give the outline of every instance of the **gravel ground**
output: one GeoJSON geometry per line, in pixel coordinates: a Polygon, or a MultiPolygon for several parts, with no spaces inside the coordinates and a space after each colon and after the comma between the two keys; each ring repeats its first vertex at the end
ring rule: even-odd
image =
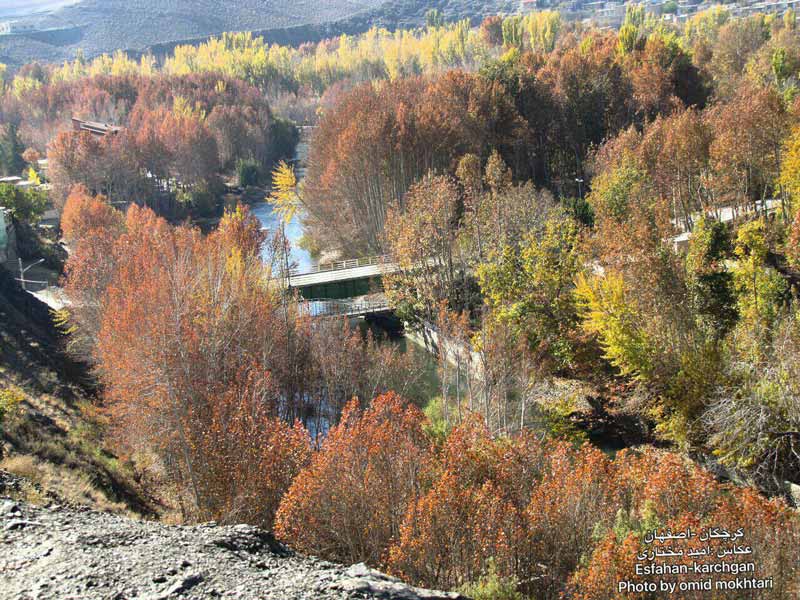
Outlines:
{"type": "Polygon", "coordinates": [[[251,526],[241,525],[224,527],[211,524],[195,526],[167,526],[156,523],[132,520],[109,514],[56,505],[37,507],[0,497],[0,598],[29,599],[98,599],[237,598],[242,599],[257,598],[266,600],[379,598],[413,600],[458,599],[458,594],[428,591],[414,588],[362,565],[346,567],[292,553],[267,533],[251,526]]]}

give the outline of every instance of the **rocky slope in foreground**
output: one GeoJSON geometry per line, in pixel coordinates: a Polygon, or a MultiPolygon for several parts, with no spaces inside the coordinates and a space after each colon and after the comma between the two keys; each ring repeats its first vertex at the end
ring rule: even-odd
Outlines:
{"type": "Polygon", "coordinates": [[[310,600],[372,598],[412,600],[458,599],[459,595],[418,589],[360,565],[347,567],[293,554],[267,533],[251,526],[167,526],[151,522],[135,521],[111,514],[56,505],[39,508],[3,497],[0,490],[0,598],[28,599],[63,598],[100,599],[235,598],[239,599],[310,600]]]}

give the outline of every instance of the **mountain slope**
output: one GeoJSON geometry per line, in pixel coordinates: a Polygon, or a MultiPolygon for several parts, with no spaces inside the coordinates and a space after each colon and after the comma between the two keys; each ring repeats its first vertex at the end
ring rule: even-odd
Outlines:
{"type": "Polygon", "coordinates": [[[13,407],[0,417],[0,466],[28,478],[20,497],[51,498],[118,511],[154,515],[158,508],[134,480],[132,470],[105,448],[102,419],[92,401],[92,381],[86,366],[71,360],[64,351],[64,340],[54,325],[48,307],[20,288],[10,273],[0,266],[0,413],[10,397],[15,400],[13,407]]]}
{"type": "Polygon", "coordinates": [[[173,42],[199,40],[227,31],[252,31],[264,34],[270,41],[297,44],[345,33],[359,33],[376,24],[390,28],[419,26],[425,23],[425,13],[432,8],[440,9],[448,20],[468,18],[474,21],[485,15],[515,11],[519,5],[517,0],[348,0],[158,0],[82,0],[74,4],[43,14],[37,13],[19,19],[19,24],[49,31],[0,37],[0,61],[15,66],[31,61],[58,62],[75,57],[78,48],[88,58],[119,49],[141,51],[154,47],[168,50],[173,42]]]}

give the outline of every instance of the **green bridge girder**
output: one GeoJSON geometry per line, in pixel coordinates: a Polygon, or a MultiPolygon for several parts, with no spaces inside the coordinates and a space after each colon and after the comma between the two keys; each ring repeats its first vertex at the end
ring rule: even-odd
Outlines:
{"type": "Polygon", "coordinates": [[[321,300],[325,299],[340,300],[362,296],[373,293],[382,292],[383,288],[381,276],[374,276],[365,278],[345,280],[319,284],[300,286],[291,286],[299,291],[302,298],[306,300],[321,300]]]}

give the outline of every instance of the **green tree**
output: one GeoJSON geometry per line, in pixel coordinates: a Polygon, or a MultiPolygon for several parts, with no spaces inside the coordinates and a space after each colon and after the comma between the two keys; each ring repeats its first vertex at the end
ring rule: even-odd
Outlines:
{"type": "Polygon", "coordinates": [[[237,161],[236,168],[237,174],[240,186],[245,187],[258,185],[260,183],[262,175],[262,170],[261,165],[257,160],[251,159],[240,159],[237,161]]]}
{"type": "Polygon", "coordinates": [[[781,315],[787,299],[788,286],[782,276],[772,267],[768,265],[769,244],[767,226],[764,220],[757,220],[739,227],[734,251],[737,259],[736,265],[733,270],[734,284],[737,295],[737,307],[740,319],[735,331],[735,350],[745,358],[756,361],[762,359],[770,345],[775,325],[781,315]]]}
{"type": "Polygon", "coordinates": [[[20,175],[25,167],[25,162],[22,157],[25,148],[19,139],[17,125],[13,123],[7,123],[0,135],[0,170],[6,175],[20,175]]]}
{"type": "Polygon", "coordinates": [[[733,327],[738,317],[733,281],[733,274],[725,267],[725,261],[731,254],[731,246],[728,228],[725,224],[715,220],[703,217],[697,221],[693,230],[686,261],[690,296],[699,326],[710,339],[722,340],[733,327]]]}
{"type": "Polygon", "coordinates": [[[552,359],[557,369],[569,367],[573,356],[573,335],[578,322],[575,298],[572,292],[576,275],[583,270],[583,259],[578,247],[578,228],[573,219],[560,212],[553,212],[540,229],[529,232],[518,249],[508,244],[499,252],[495,252],[476,270],[480,286],[493,318],[511,327],[514,336],[526,340],[528,346],[536,355],[552,359]]]}
{"type": "Polygon", "coordinates": [[[10,209],[15,218],[21,221],[33,223],[39,220],[45,210],[47,202],[46,196],[42,191],[35,189],[23,189],[10,184],[0,184],[0,206],[10,209]]]}
{"type": "Polygon", "coordinates": [[[779,183],[788,194],[792,203],[792,215],[800,206],[800,166],[800,127],[795,127],[785,141],[780,167],[779,183]]]}
{"type": "Polygon", "coordinates": [[[635,207],[635,201],[644,194],[645,188],[645,174],[632,160],[624,159],[619,166],[610,171],[600,173],[593,182],[592,193],[588,196],[588,201],[593,211],[601,218],[609,218],[621,223],[628,219],[635,207]]]}
{"type": "Polygon", "coordinates": [[[517,16],[518,17],[508,17],[504,19],[502,27],[503,37],[503,45],[509,48],[517,48],[521,49],[523,44],[524,28],[522,18],[517,16]]]}

